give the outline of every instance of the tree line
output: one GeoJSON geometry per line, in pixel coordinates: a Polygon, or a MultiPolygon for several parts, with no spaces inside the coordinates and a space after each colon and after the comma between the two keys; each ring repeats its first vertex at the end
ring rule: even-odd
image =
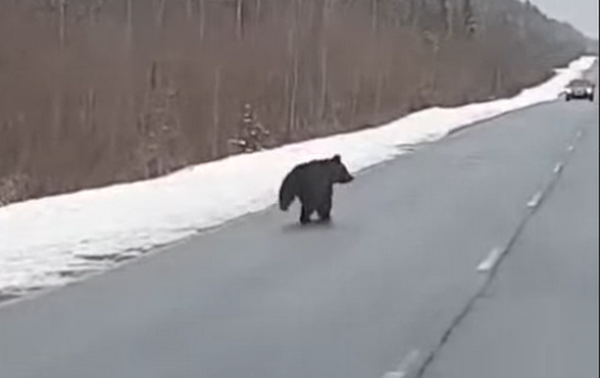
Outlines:
{"type": "Polygon", "coordinates": [[[163,175],[180,168],[235,153],[230,142],[241,134],[247,112],[268,131],[267,147],[377,125],[431,105],[451,106],[516,94],[519,90],[547,79],[554,68],[580,55],[587,47],[584,37],[568,25],[550,19],[530,3],[513,0],[7,0],[0,3],[0,205],[36,197],[163,175]]]}

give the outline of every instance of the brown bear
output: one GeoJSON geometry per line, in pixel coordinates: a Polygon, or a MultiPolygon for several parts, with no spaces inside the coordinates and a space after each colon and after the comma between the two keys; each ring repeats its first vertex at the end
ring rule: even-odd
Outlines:
{"type": "Polygon", "coordinates": [[[347,184],[355,179],[349,172],[347,168],[342,162],[340,155],[336,155],[331,158],[326,159],[314,160],[297,165],[286,175],[281,185],[279,193],[279,206],[282,211],[287,211],[294,200],[297,196],[301,204],[300,224],[309,224],[311,215],[316,211],[321,221],[326,222],[330,221],[331,216],[333,189],[333,184],[347,184]]]}

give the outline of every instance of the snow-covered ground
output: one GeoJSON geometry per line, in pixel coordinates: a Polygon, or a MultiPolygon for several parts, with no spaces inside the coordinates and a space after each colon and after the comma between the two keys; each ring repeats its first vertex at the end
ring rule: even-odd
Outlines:
{"type": "Polygon", "coordinates": [[[156,246],[166,244],[248,213],[258,211],[275,203],[281,178],[296,164],[313,158],[327,157],[339,152],[352,173],[405,153],[397,146],[432,141],[442,138],[454,129],[534,104],[556,100],[566,84],[593,65],[595,58],[583,57],[564,69],[560,69],[552,79],[537,87],[526,90],[514,98],[475,104],[449,109],[433,108],[418,112],[381,127],[308,141],[254,154],[236,156],[192,167],[159,179],[78,192],[15,204],[0,209],[0,297],[23,294],[35,289],[65,284],[82,274],[109,268],[122,259],[135,257],[156,246]]]}

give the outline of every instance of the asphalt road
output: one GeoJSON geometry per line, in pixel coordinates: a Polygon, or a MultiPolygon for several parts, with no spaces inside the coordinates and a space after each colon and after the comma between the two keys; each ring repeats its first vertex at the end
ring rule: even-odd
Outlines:
{"type": "MultiPolygon", "coordinates": [[[[586,130],[579,143],[597,143],[598,107],[588,102],[556,103],[519,111],[466,130],[362,174],[350,185],[337,188],[332,225],[303,228],[296,226],[296,206],[290,214],[271,209],[107,273],[36,298],[0,307],[0,377],[5,378],[326,378],[379,378],[392,371],[387,377],[403,378],[438,346],[443,335],[487,282],[488,275],[476,269],[492,250],[509,242],[529,212],[528,203],[553,180],[556,163],[563,161],[580,130],[586,130]]],[[[565,227],[588,220],[553,214],[565,227]]],[[[597,179],[591,171],[583,186],[597,179]]]]}
{"type": "Polygon", "coordinates": [[[492,284],[440,350],[433,364],[426,371],[425,378],[459,378],[474,377],[497,378],[513,377],[534,378],[562,378],[566,377],[595,378],[599,376],[599,235],[599,135],[597,126],[587,129],[588,135],[577,144],[569,163],[536,215],[529,221],[516,241],[492,284]]]}

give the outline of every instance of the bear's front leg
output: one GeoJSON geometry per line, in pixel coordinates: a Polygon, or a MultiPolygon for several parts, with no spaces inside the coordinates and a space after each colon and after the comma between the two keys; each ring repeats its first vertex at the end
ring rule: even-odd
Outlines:
{"type": "Polygon", "coordinates": [[[301,206],[300,223],[302,224],[306,224],[310,223],[310,217],[313,211],[308,208],[304,205],[301,206]]]}
{"type": "Polygon", "coordinates": [[[318,208],[317,212],[319,217],[322,222],[328,222],[331,220],[331,216],[332,202],[330,198],[326,200],[325,200],[323,204],[318,208]]]}

